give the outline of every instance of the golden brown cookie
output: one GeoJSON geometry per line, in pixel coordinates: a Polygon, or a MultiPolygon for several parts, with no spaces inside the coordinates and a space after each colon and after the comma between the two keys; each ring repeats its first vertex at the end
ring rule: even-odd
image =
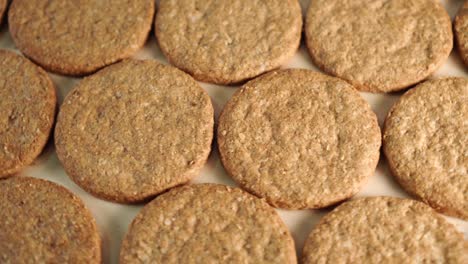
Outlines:
{"type": "Polygon", "coordinates": [[[56,94],[54,85],[46,72],[25,58],[10,51],[0,50],[0,162],[0,179],[16,173],[26,166],[31,164],[40,154],[47,142],[54,122],[56,105],[56,94]]]}
{"type": "Polygon", "coordinates": [[[277,207],[294,209],[326,207],[353,196],[374,172],[378,161],[381,138],[376,116],[367,103],[352,86],[339,79],[308,70],[291,69],[279,71],[264,75],[249,82],[237,91],[225,107],[220,117],[217,137],[221,159],[226,171],[245,189],[261,197],[266,198],[269,203],[277,207]]]}
{"type": "Polygon", "coordinates": [[[213,108],[208,94],[188,75],[178,69],[151,61],[127,60],[108,67],[91,76],[84,79],[75,87],[65,99],[60,111],[55,132],[55,140],[58,156],[69,176],[85,190],[99,197],[119,202],[139,202],[156,195],[170,188],[187,182],[198,174],[205,163],[210,152],[213,135],[213,108]]]}
{"type": "Polygon", "coordinates": [[[0,209],[1,213],[0,222],[0,263],[101,263],[101,255],[100,240],[95,221],[81,200],[63,187],[49,181],[27,177],[17,177],[8,179],[0,180],[0,209]]]}
{"type": "Polygon", "coordinates": [[[120,253],[120,263],[228,263],[296,263],[296,255],[294,247],[294,242],[287,228],[273,208],[263,201],[237,188],[214,184],[200,184],[198,185],[188,185],[176,188],[158,197],[146,206],[133,221],[124,239],[120,253]]]}
{"type": "Polygon", "coordinates": [[[3,17],[6,12],[7,6],[7,0],[0,0],[0,24],[3,20],[3,17]]]}
{"type": "Polygon", "coordinates": [[[459,11],[454,21],[454,29],[456,42],[458,50],[463,61],[468,66],[468,1],[465,1],[463,5],[459,11]]]}
{"type": "Polygon", "coordinates": [[[17,47],[28,57],[48,70],[61,74],[72,75],[83,75],[91,73],[105,66],[132,55],[143,46],[150,30],[155,8],[153,0],[140,0],[136,1],[116,0],[14,0],[11,5],[8,18],[11,35],[17,47]]]}
{"type": "Polygon", "coordinates": [[[424,82],[403,95],[397,103],[393,106],[386,119],[383,139],[384,143],[384,149],[391,171],[403,187],[408,191],[441,212],[468,220],[468,96],[468,80],[464,78],[444,78],[424,82]]]}
{"type": "Polygon", "coordinates": [[[215,1],[191,0],[161,0],[155,23],[155,30],[160,47],[167,59],[177,67],[189,73],[199,80],[221,84],[228,84],[237,83],[254,77],[278,67],[295,54],[299,45],[302,27],[302,18],[300,6],[297,0],[219,0],[215,1]]]}
{"type": "Polygon", "coordinates": [[[447,58],[453,46],[453,40],[450,17],[439,2],[434,0],[356,0],[352,1],[332,0],[313,0],[310,5],[307,15],[305,29],[307,46],[315,64],[323,70],[331,74],[346,80],[362,91],[381,92],[389,92],[401,90],[415,84],[428,77],[442,65],[447,58]]]}
{"type": "Polygon", "coordinates": [[[323,218],[311,233],[305,245],[302,258],[304,264],[317,263],[468,263],[468,243],[464,241],[463,234],[459,233],[453,226],[429,207],[417,201],[390,197],[367,197],[344,203],[323,218]]]}

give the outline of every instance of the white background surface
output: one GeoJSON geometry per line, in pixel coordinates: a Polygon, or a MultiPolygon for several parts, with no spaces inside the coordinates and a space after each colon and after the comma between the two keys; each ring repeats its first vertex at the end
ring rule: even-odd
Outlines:
{"type": "MultiPolygon", "coordinates": [[[[64,171],[56,156],[53,143],[49,142],[48,146],[44,152],[34,164],[21,174],[46,179],[61,184],[79,196],[89,208],[96,219],[103,243],[103,263],[117,263],[121,241],[130,223],[142,207],[142,205],[122,205],[101,200],[94,197],[84,191],[71,181],[64,171]]],[[[305,240],[314,226],[323,215],[330,211],[329,209],[309,210],[295,211],[277,210],[281,217],[286,223],[294,237],[299,257],[305,240]]],[[[382,195],[404,197],[409,197],[394,180],[388,170],[385,159],[382,154],[377,170],[357,196],[377,196],[382,195]]],[[[235,186],[234,182],[227,175],[222,166],[218,157],[218,152],[214,148],[206,165],[198,178],[192,181],[196,183],[205,182],[221,183],[235,186]]],[[[371,105],[378,117],[381,126],[389,109],[402,93],[386,95],[361,93],[371,105]]],[[[201,83],[211,96],[217,118],[223,106],[235,91],[237,87],[220,86],[201,83]]],[[[468,77],[467,71],[457,54],[455,49],[445,64],[436,72],[435,76],[461,76],[468,77]]],[[[134,57],[142,59],[154,59],[167,64],[158,46],[152,31],[146,46],[134,57]]],[[[284,68],[302,68],[318,70],[312,63],[303,42],[295,57],[286,64],[284,68]]],[[[70,78],[51,74],[57,88],[60,104],[64,97],[80,79],[70,78]]],[[[0,35],[0,48],[16,49],[8,32],[8,26],[4,23],[1,28],[0,35]]],[[[442,2],[453,19],[463,0],[446,0],[442,2]]],[[[468,222],[457,219],[446,218],[465,234],[465,239],[468,235],[468,222]]],[[[310,0],[300,0],[301,3],[305,8],[310,0]]]]}

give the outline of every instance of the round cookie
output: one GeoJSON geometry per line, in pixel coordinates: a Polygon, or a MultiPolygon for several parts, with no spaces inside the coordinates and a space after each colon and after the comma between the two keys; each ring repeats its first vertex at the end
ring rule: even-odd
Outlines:
{"type": "Polygon", "coordinates": [[[0,218],[0,263],[101,263],[101,255],[100,240],[95,221],[81,200],[63,187],[49,181],[27,177],[16,177],[0,181],[0,210],[3,214],[0,218]]]}
{"type": "Polygon", "coordinates": [[[223,84],[238,83],[254,77],[278,67],[294,55],[300,43],[302,24],[301,8],[297,0],[219,0],[215,1],[171,0],[162,0],[156,17],[155,30],[160,48],[168,60],[177,67],[189,73],[197,79],[201,81],[223,84]]]}
{"type": "Polygon", "coordinates": [[[0,152],[0,179],[16,173],[34,161],[42,151],[47,142],[54,123],[56,104],[56,94],[54,85],[46,72],[25,58],[12,52],[4,50],[0,50],[0,152]]]}
{"type": "Polygon", "coordinates": [[[315,263],[447,263],[467,263],[468,257],[468,243],[464,241],[463,234],[459,233],[453,226],[427,206],[414,200],[389,197],[367,197],[344,203],[323,218],[314,229],[306,241],[302,256],[304,264],[315,263]]]}
{"type": "Polygon", "coordinates": [[[3,20],[3,17],[6,12],[7,6],[7,0],[0,0],[0,25],[3,20]]]}
{"type": "Polygon", "coordinates": [[[419,85],[403,95],[397,103],[393,106],[386,119],[383,139],[385,152],[391,171],[403,187],[408,191],[441,212],[468,220],[468,154],[468,80],[463,78],[445,78],[428,81],[419,85]]]}
{"type": "Polygon", "coordinates": [[[70,75],[83,75],[92,73],[105,66],[131,56],[144,45],[151,27],[155,8],[153,0],[130,1],[126,0],[83,0],[79,1],[69,0],[16,0],[11,3],[8,17],[11,35],[17,47],[28,57],[48,70],[61,74],[70,75]]]}
{"type": "Polygon", "coordinates": [[[438,1],[430,0],[356,0],[352,1],[332,0],[313,0],[307,12],[305,29],[307,46],[315,64],[328,73],[346,80],[362,91],[379,92],[389,92],[401,90],[417,83],[426,78],[439,68],[448,57],[453,45],[450,17],[438,1]]]}
{"type": "Polygon", "coordinates": [[[75,87],[65,99],[60,111],[55,132],[55,140],[58,156],[69,176],[85,190],[99,197],[119,202],[139,202],[156,195],[170,188],[187,182],[198,174],[205,163],[210,152],[213,135],[214,112],[209,96],[190,76],[175,68],[152,61],[125,60],[125,61],[108,67],[91,76],[84,79],[75,87]]]}
{"type": "Polygon", "coordinates": [[[465,1],[454,20],[454,28],[456,43],[461,57],[466,66],[467,64],[468,66],[468,1],[465,1]]]}
{"type": "Polygon", "coordinates": [[[297,263],[293,240],[287,228],[273,208],[263,201],[237,188],[214,184],[200,184],[198,185],[186,185],[172,190],[158,197],[146,206],[133,221],[124,239],[120,253],[120,263],[253,263],[297,263]]]}
{"type": "Polygon", "coordinates": [[[380,155],[381,136],[376,116],[367,103],[352,86],[341,80],[312,71],[295,69],[279,71],[264,75],[249,82],[237,91],[225,107],[220,117],[217,137],[221,159],[226,171],[245,189],[261,197],[266,198],[269,203],[277,207],[292,209],[319,208],[328,206],[353,196],[374,172],[380,155]]]}

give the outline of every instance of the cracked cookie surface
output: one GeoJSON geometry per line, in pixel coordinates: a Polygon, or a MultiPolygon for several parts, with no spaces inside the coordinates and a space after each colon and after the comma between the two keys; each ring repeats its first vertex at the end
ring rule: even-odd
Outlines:
{"type": "Polygon", "coordinates": [[[1,213],[0,222],[0,263],[101,263],[101,248],[99,236],[95,221],[88,210],[80,199],[62,186],[45,180],[21,176],[7,179],[0,180],[0,209],[1,213]]]}
{"type": "Polygon", "coordinates": [[[321,219],[308,238],[303,251],[303,264],[328,262],[333,263],[466,263],[468,259],[468,243],[464,240],[463,235],[453,226],[429,207],[422,203],[413,200],[390,197],[367,197],[344,203],[321,219]]]}
{"type": "Polygon", "coordinates": [[[55,140],[58,156],[66,172],[76,183],[89,192],[99,197],[120,202],[138,202],[149,198],[170,188],[188,181],[197,175],[205,163],[210,152],[213,135],[214,115],[210,97],[189,75],[171,66],[166,66],[154,61],[126,60],[120,63],[110,66],[89,77],[83,79],[66,97],[59,114],[55,134],[55,140]]]}
{"type": "Polygon", "coordinates": [[[361,90],[375,92],[390,92],[403,89],[417,83],[426,78],[439,68],[447,58],[453,46],[453,40],[450,17],[438,1],[430,0],[358,0],[352,1],[330,0],[313,0],[307,13],[305,29],[307,46],[315,64],[326,72],[346,80],[361,90]]]}
{"type": "Polygon", "coordinates": [[[296,209],[325,207],[353,196],[374,172],[378,161],[381,138],[376,116],[367,103],[352,86],[342,80],[312,71],[294,69],[296,70],[282,70],[267,74],[251,81],[238,90],[224,108],[219,120],[217,139],[222,163],[231,177],[245,189],[267,200],[271,204],[277,207],[296,209]]]}
{"type": "Polygon", "coordinates": [[[468,80],[464,78],[444,78],[424,82],[403,95],[397,103],[393,106],[386,119],[383,140],[385,153],[392,173],[406,190],[441,212],[468,220],[468,80]]]}
{"type": "Polygon", "coordinates": [[[52,129],[55,117],[56,103],[56,94],[54,85],[46,72],[25,58],[10,51],[0,50],[0,162],[0,179],[18,172],[26,166],[31,164],[40,154],[47,142],[52,129]]]}
{"type": "Polygon", "coordinates": [[[120,254],[121,263],[261,263],[296,263],[296,255],[294,247],[294,242],[287,228],[273,208],[264,201],[237,188],[214,184],[199,184],[178,187],[158,197],[144,207],[132,223],[129,230],[124,239],[120,254]]]}
{"type": "Polygon", "coordinates": [[[136,1],[118,0],[16,0],[11,3],[8,19],[11,35],[17,47],[28,57],[48,70],[65,75],[83,75],[92,73],[105,66],[130,56],[143,46],[150,31],[155,8],[153,0],[140,0],[136,1]]]}
{"type": "Polygon", "coordinates": [[[214,1],[196,0],[162,0],[156,17],[155,30],[160,47],[168,60],[177,67],[189,73],[199,80],[221,84],[237,83],[252,78],[265,72],[277,68],[288,59],[293,56],[299,45],[302,27],[302,16],[300,6],[297,0],[218,0],[214,1]]]}

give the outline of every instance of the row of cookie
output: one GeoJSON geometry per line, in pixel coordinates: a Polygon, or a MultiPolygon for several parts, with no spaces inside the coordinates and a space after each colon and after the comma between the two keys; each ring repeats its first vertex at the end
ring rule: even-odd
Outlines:
{"type": "MultiPolygon", "coordinates": [[[[373,175],[380,156],[381,135],[376,116],[367,103],[351,85],[339,79],[308,70],[288,69],[265,74],[249,82],[237,91],[224,108],[217,129],[217,141],[222,162],[226,170],[239,185],[277,207],[293,209],[322,208],[338,203],[356,194],[369,177],[373,175]]],[[[68,175],[85,190],[101,198],[124,203],[144,201],[173,187],[187,182],[199,174],[211,150],[214,122],[213,108],[209,97],[193,78],[173,67],[160,64],[155,61],[125,60],[85,78],[69,93],[61,107],[55,130],[55,142],[58,157],[68,175]]],[[[386,120],[384,135],[384,149],[393,173],[407,190],[443,213],[468,219],[467,185],[468,108],[468,80],[461,78],[446,78],[426,82],[407,92],[391,110],[386,120]]],[[[53,125],[56,100],[53,84],[43,71],[25,58],[11,52],[1,51],[0,71],[3,84],[1,105],[3,124],[0,178],[16,173],[35,159],[46,143],[53,125]]]]}
{"type": "MultiPolygon", "coordinates": [[[[360,90],[376,92],[390,92],[405,89],[427,78],[443,64],[452,49],[453,39],[450,17],[438,1],[430,0],[389,0],[370,3],[366,0],[353,1],[329,0],[313,0],[308,9],[305,26],[306,42],[314,63],[327,73],[348,81],[360,90]]],[[[160,48],[170,62],[199,80],[221,84],[239,83],[279,67],[295,54],[300,42],[302,29],[301,9],[297,0],[273,0],[269,1],[233,0],[194,2],[190,0],[162,0],[155,20],[155,30],[160,48]]],[[[77,5],[74,1],[14,0],[9,11],[9,27],[16,46],[28,57],[46,69],[57,73],[69,75],[83,75],[92,73],[105,66],[132,55],[144,45],[152,24],[154,12],[154,0],[130,1],[91,1],[84,5],[77,5]]],[[[467,49],[466,11],[462,11],[455,25],[461,52],[466,59],[467,49]]]]}
{"type": "MultiPolygon", "coordinates": [[[[291,234],[274,209],[264,201],[237,188],[214,184],[198,184],[177,187],[158,197],[143,208],[133,221],[122,242],[120,252],[120,263],[216,263],[220,262],[241,263],[297,263],[296,252],[291,234]]],[[[429,207],[414,200],[386,197],[369,197],[343,203],[322,219],[310,234],[302,253],[302,263],[347,262],[416,262],[465,263],[468,259],[468,244],[457,230],[429,207]]],[[[0,209],[2,213],[0,235],[0,262],[5,263],[21,263],[25,262],[46,263],[101,263],[101,241],[95,221],[81,200],[65,188],[48,181],[26,177],[16,177],[0,181],[0,209]]]]}
{"type": "Polygon", "coordinates": [[[468,220],[468,103],[468,79],[454,77],[429,80],[406,92],[392,108],[386,117],[382,140],[376,117],[367,103],[351,85],[337,78],[306,70],[288,69],[265,74],[249,82],[237,91],[224,108],[219,119],[217,141],[222,162],[229,175],[243,188],[263,198],[276,207],[291,209],[320,208],[329,206],[353,196],[374,173],[380,154],[381,141],[392,173],[407,191],[443,213],[468,220]]]}

